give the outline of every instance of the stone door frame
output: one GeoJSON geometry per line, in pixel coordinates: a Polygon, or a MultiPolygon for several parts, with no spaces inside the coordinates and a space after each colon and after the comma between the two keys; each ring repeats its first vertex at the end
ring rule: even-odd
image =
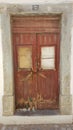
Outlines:
{"type": "Polygon", "coordinates": [[[15,98],[14,87],[14,83],[13,64],[13,60],[12,45],[11,28],[11,23],[10,19],[11,15],[43,15],[56,14],[60,14],[61,16],[61,32],[60,49],[60,74],[59,78],[60,82],[60,89],[59,104],[60,114],[65,115],[71,115],[72,113],[72,96],[70,91],[71,91],[70,81],[71,77],[70,78],[71,72],[71,36],[72,16],[72,4],[48,4],[44,5],[42,4],[38,5],[38,8],[33,9],[33,6],[31,5],[11,5],[8,4],[4,5],[0,5],[1,15],[0,13],[1,20],[2,38],[3,56],[3,62],[4,80],[4,88],[3,102],[3,115],[5,116],[9,116],[14,115],[15,109],[15,98]]]}

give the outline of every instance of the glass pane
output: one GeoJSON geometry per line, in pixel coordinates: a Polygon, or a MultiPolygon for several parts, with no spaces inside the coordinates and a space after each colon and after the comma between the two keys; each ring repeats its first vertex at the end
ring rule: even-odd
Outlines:
{"type": "Polygon", "coordinates": [[[53,46],[49,47],[42,47],[41,50],[41,58],[54,58],[55,56],[55,47],[53,46]]]}
{"type": "Polygon", "coordinates": [[[55,60],[53,59],[42,59],[41,61],[41,65],[42,69],[55,69],[55,60]]]}
{"type": "Polygon", "coordinates": [[[18,50],[18,64],[19,68],[31,68],[32,66],[32,47],[19,47],[18,50]]]}

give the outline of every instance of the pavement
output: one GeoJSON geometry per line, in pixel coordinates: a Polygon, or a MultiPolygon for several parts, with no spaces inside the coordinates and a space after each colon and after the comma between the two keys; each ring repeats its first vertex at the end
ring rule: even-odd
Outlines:
{"type": "Polygon", "coordinates": [[[4,125],[0,124],[0,130],[73,130],[73,124],[59,124],[61,125],[57,124],[52,124],[46,125],[48,124],[44,125],[4,125]]]}

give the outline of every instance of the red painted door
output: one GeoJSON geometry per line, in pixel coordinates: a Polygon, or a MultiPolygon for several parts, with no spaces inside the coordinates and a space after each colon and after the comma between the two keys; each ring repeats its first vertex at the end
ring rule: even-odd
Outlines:
{"type": "Polygon", "coordinates": [[[38,107],[38,109],[56,108],[58,108],[59,102],[59,35],[55,34],[51,33],[53,34],[43,33],[45,34],[37,34],[37,46],[38,54],[37,52],[38,56],[38,72],[37,81],[38,83],[37,88],[37,92],[39,99],[39,101],[37,105],[38,107]]]}
{"type": "Polygon", "coordinates": [[[36,35],[34,34],[17,34],[15,35],[14,33],[14,40],[13,38],[14,46],[14,58],[15,56],[14,60],[15,66],[14,64],[15,68],[15,85],[16,83],[15,90],[16,104],[16,108],[28,108],[29,106],[32,107],[32,102],[34,102],[33,105],[34,107],[34,104],[36,108],[35,100],[37,96],[37,74],[36,76],[37,69],[36,54],[36,35]]]}
{"type": "Polygon", "coordinates": [[[16,108],[24,108],[29,109],[27,108],[34,109],[32,108],[39,109],[54,109],[59,107],[59,57],[60,49],[59,51],[60,35],[60,30],[59,26],[60,22],[60,18],[58,17],[53,17],[55,18],[49,17],[51,18],[43,17],[34,17],[34,20],[33,17],[12,17],[13,21],[12,22],[12,30],[13,42],[13,46],[14,66],[14,71],[15,91],[15,98],[16,108]],[[30,19],[30,23],[29,25],[29,21],[30,19]],[[41,20],[44,19],[44,21],[41,20]]]}

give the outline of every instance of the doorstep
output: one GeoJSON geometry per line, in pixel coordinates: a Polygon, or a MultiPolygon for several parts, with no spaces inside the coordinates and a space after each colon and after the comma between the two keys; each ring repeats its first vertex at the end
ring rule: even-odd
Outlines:
{"type": "Polygon", "coordinates": [[[31,124],[72,124],[72,115],[50,115],[52,116],[48,115],[50,116],[4,116],[0,117],[0,124],[9,125],[16,125],[31,124]]]}

